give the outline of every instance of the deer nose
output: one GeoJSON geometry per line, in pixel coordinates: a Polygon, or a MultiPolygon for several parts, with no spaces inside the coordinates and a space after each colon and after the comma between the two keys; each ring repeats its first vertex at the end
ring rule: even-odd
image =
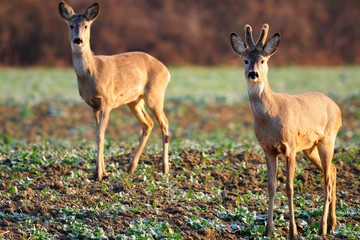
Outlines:
{"type": "Polygon", "coordinates": [[[83,43],[83,42],[81,38],[78,37],[74,39],[73,42],[75,44],[79,44],[83,43]]]}
{"type": "Polygon", "coordinates": [[[258,72],[252,71],[251,70],[248,74],[248,78],[254,80],[258,78],[259,76],[258,72]]]}

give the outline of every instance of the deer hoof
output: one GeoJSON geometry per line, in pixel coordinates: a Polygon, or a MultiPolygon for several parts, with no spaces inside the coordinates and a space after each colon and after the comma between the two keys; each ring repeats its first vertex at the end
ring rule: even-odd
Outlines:
{"type": "Polygon", "coordinates": [[[328,222],[329,230],[328,228],[328,233],[331,234],[333,233],[336,228],[337,222],[336,223],[336,218],[334,219],[330,218],[328,222]]]}
{"type": "Polygon", "coordinates": [[[326,229],[325,229],[321,226],[320,226],[318,234],[321,236],[323,236],[327,234],[326,229]]]}
{"type": "Polygon", "coordinates": [[[102,171],[98,168],[96,167],[94,174],[94,179],[95,179],[99,181],[103,180],[102,179],[102,171]]]}
{"type": "Polygon", "coordinates": [[[163,172],[164,174],[168,174],[169,172],[169,166],[168,165],[163,167],[163,172]]]}
{"type": "Polygon", "coordinates": [[[102,181],[102,175],[99,175],[99,174],[95,172],[94,175],[94,179],[100,181],[102,181]]]}
{"type": "Polygon", "coordinates": [[[110,175],[105,171],[99,171],[96,169],[94,173],[94,179],[99,181],[103,180],[103,179],[108,177],[110,175]]]}
{"type": "Polygon", "coordinates": [[[135,168],[130,164],[128,168],[127,172],[132,175],[133,173],[134,175],[134,173],[136,169],[137,168],[135,168]]]}

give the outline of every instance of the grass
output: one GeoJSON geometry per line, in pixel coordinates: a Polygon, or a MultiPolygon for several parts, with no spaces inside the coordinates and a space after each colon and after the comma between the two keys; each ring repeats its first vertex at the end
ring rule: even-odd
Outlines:
{"type": "Polygon", "coordinates": [[[27,102],[34,103],[45,100],[49,100],[60,99],[66,101],[80,101],[81,99],[78,95],[76,77],[74,72],[70,69],[35,68],[7,68],[3,69],[0,69],[0,80],[3,84],[2,89],[2,93],[0,98],[0,102],[20,103],[27,102]]]}
{"type": "MultiPolygon", "coordinates": [[[[196,67],[169,67],[171,74],[171,80],[166,93],[167,99],[179,99],[185,102],[214,100],[228,102],[236,102],[247,99],[247,91],[242,68],[228,67],[196,67]]],[[[73,101],[77,102],[81,101],[77,88],[76,76],[73,70],[69,68],[58,69],[44,68],[25,68],[23,69],[11,68],[0,69],[0,79],[2,86],[0,98],[0,102],[37,102],[43,100],[56,100],[73,101]]],[[[279,92],[298,93],[308,91],[321,91],[336,99],[342,99],[352,97],[360,96],[360,83],[358,77],[360,74],[360,67],[321,67],[317,68],[311,67],[270,67],[269,74],[269,80],[273,90],[279,92]]]]}

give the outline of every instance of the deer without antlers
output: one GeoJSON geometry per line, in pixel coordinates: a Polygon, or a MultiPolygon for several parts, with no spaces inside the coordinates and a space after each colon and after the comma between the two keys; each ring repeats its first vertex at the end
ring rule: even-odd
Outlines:
{"type": "Polygon", "coordinates": [[[128,170],[131,174],[136,170],[140,156],[147,141],[153,126],[153,122],[145,109],[145,104],[155,116],[161,128],[163,141],[163,172],[167,174],[169,170],[168,157],[169,138],[168,121],[163,110],[165,91],[170,78],[169,70],[159,61],[153,57],[143,52],[131,52],[108,56],[94,55],[90,48],[90,27],[99,14],[99,4],[95,3],[86,9],[85,13],[81,14],[75,14],[72,8],[64,2],[60,2],[58,11],[69,27],[69,35],[72,53],[73,66],[77,76],[78,86],[80,95],[87,104],[93,109],[95,117],[97,129],[97,156],[95,177],[99,180],[106,175],[103,152],[104,152],[104,142],[105,132],[109,119],[110,111],[118,106],[126,104],[142,125],[143,129],[139,145],[129,166],[128,170]]]}
{"type": "Polygon", "coordinates": [[[322,235],[327,233],[328,212],[330,207],[329,232],[334,231],[336,224],[336,216],[335,212],[336,202],[336,169],[332,162],[335,141],[337,133],[341,125],[341,112],[336,103],[321,93],[312,92],[294,95],[272,92],[267,77],[268,66],[267,62],[277,49],[280,41],[280,35],[276,33],[266,41],[269,28],[268,24],[264,24],[258,40],[255,44],[252,35],[252,29],[249,25],[245,26],[246,43],[233,32],[230,37],[231,44],[235,52],[244,58],[244,71],[251,105],[254,118],[254,131],[259,142],[264,151],[267,165],[268,188],[269,200],[268,215],[265,236],[271,236],[273,231],[274,196],[276,189],[276,173],[278,157],[284,156],[286,163],[286,191],[288,199],[290,230],[290,239],[296,239],[298,234],[295,222],[293,198],[293,185],[296,161],[296,153],[301,150],[309,160],[320,170],[324,177],[324,203],[319,232],[322,235]]]}

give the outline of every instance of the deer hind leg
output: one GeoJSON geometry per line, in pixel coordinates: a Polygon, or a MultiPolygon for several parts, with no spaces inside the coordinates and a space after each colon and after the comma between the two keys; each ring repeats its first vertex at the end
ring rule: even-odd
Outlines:
{"type": "Polygon", "coordinates": [[[286,176],[287,174],[286,183],[286,191],[288,199],[289,213],[289,220],[290,226],[289,224],[290,235],[290,239],[296,239],[298,235],[295,219],[294,209],[293,196],[294,192],[293,187],[295,171],[296,161],[296,152],[291,152],[289,156],[286,156],[286,169],[287,171],[286,176]]]}
{"type": "Polygon", "coordinates": [[[143,129],[139,144],[137,149],[133,158],[130,162],[128,169],[128,172],[132,174],[134,173],[138,165],[138,162],[145,145],[150,135],[151,131],[153,127],[153,122],[148,114],[145,109],[144,104],[144,100],[142,99],[137,100],[139,101],[133,102],[128,104],[128,106],[131,111],[142,125],[142,129],[143,129]]]}
{"type": "Polygon", "coordinates": [[[321,171],[321,174],[323,171],[322,166],[318,150],[316,146],[314,145],[313,147],[309,149],[303,150],[303,152],[306,158],[310,160],[316,167],[317,169],[321,171]]]}
{"type": "Polygon", "coordinates": [[[96,165],[95,176],[98,180],[102,180],[103,175],[104,176],[108,176],[105,170],[104,157],[104,149],[105,131],[107,127],[111,109],[103,109],[101,110],[94,110],[94,112],[96,123],[97,131],[96,135],[97,141],[97,158],[96,165]]]}
{"type": "Polygon", "coordinates": [[[159,77],[157,84],[152,86],[144,96],[145,101],[147,105],[150,109],[156,118],[160,126],[162,132],[163,152],[162,158],[163,162],[163,171],[166,175],[169,172],[168,153],[170,139],[169,130],[169,125],[168,120],[165,114],[163,109],[164,103],[165,91],[168,81],[168,74],[166,71],[166,75],[159,77]]]}
{"type": "Polygon", "coordinates": [[[332,184],[332,193],[331,191],[332,199],[330,205],[330,218],[328,221],[328,229],[329,233],[333,233],[334,229],[335,230],[337,222],[336,217],[336,176],[337,172],[336,168],[332,163],[331,166],[331,170],[330,177],[331,175],[330,181],[332,184]]]}
{"type": "Polygon", "coordinates": [[[330,208],[329,231],[330,232],[334,231],[336,224],[336,212],[335,214],[336,206],[336,169],[332,162],[334,148],[335,142],[335,138],[331,139],[325,139],[318,143],[319,156],[320,156],[324,179],[324,202],[322,218],[321,219],[319,233],[323,235],[327,234],[328,227],[327,225],[329,208],[330,208]]]}
{"type": "Polygon", "coordinates": [[[168,154],[168,152],[170,139],[169,132],[169,126],[167,117],[166,117],[162,108],[152,108],[151,110],[152,112],[155,116],[161,128],[162,133],[163,151],[162,159],[163,163],[163,171],[166,175],[169,171],[168,154]]]}
{"type": "Polygon", "coordinates": [[[266,154],[267,171],[268,191],[269,198],[268,205],[267,223],[266,226],[265,236],[270,237],[273,235],[274,227],[273,221],[274,207],[274,198],[276,191],[276,187],[277,179],[276,175],[277,171],[277,157],[272,155],[266,154]]]}

